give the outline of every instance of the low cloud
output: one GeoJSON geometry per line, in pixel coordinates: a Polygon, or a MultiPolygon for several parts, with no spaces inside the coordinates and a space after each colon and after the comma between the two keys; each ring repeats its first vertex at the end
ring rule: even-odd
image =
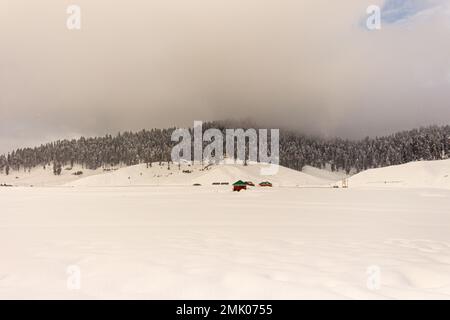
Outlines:
{"type": "Polygon", "coordinates": [[[138,130],[144,128],[174,126],[191,126],[194,120],[235,119],[246,118],[273,127],[287,127],[310,133],[357,138],[367,135],[379,135],[422,125],[450,123],[450,80],[450,28],[449,1],[313,0],[219,0],[158,0],[146,2],[136,0],[96,1],[76,0],[82,11],[82,26],[80,31],[69,31],[66,27],[66,7],[74,1],[45,0],[37,2],[16,0],[3,3],[0,15],[0,53],[0,113],[0,152],[8,151],[13,147],[38,143],[55,138],[112,133],[122,130],[138,130]],[[366,18],[366,9],[373,3],[386,10],[380,31],[369,31],[359,23],[366,18]]]}

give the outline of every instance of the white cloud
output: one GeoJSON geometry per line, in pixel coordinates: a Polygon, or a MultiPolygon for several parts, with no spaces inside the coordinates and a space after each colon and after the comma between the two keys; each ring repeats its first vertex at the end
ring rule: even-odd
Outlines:
{"type": "Polygon", "coordinates": [[[94,134],[177,124],[190,125],[194,119],[245,117],[322,133],[355,136],[380,134],[423,124],[450,122],[450,112],[447,106],[450,96],[446,80],[450,54],[448,11],[436,10],[427,11],[428,19],[413,19],[407,24],[386,24],[381,31],[369,32],[360,26],[360,20],[366,16],[366,8],[372,4],[384,5],[382,0],[352,0],[340,1],[318,0],[191,0],[157,0],[146,2],[136,0],[98,1],[78,0],[83,16],[83,26],[80,32],[69,32],[65,25],[65,6],[56,0],[30,1],[16,0],[8,3],[8,15],[1,20],[0,34],[2,58],[0,62],[0,104],[2,136],[13,144],[16,137],[12,128],[24,128],[21,137],[65,136],[72,132],[94,134]]]}

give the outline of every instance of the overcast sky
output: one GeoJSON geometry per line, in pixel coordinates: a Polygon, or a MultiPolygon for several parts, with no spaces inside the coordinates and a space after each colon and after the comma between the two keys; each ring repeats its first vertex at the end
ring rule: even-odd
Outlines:
{"type": "Polygon", "coordinates": [[[251,119],[271,127],[287,126],[309,133],[356,138],[384,134],[427,124],[450,124],[450,0],[147,0],[39,0],[0,0],[0,152],[61,138],[112,133],[119,131],[171,126],[192,126],[193,120],[233,119],[251,119]],[[373,4],[382,6],[382,29],[370,32],[366,27],[366,8],[373,4]],[[81,7],[81,31],[69,31],[66,26],[67,8],[72,3],[81,7]]]}

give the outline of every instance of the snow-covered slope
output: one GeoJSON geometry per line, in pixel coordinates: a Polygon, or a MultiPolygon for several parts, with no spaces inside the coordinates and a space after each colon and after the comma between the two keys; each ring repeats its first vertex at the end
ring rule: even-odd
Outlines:
{"type": "Polygon", "coordinates": [[[0,172],[0,184],[4,184],[16,186],[56,186],[80,179],[80,178],[103,173],[104,172],[102,168],[95,170],[90,170],[77,165],[72,168],[67,167],[63,167],[60,175],[54,175],[52,166],[46,166],[46,168],[41,167],[37,167],[30,170],[21,170],[17,171],[11,170],[9,175],[0,172]],[[74,172],[82,171],[82,175],[74,175],[74,172]]]}
{"type": "Polygon", "coordinates": [[[256,184],[264,181],[268,181],[272,182],[274,186],[319,186],[328,185],[333,181],[320,178],[280,166],[277,174],[269,176],[261,175],[261,169],[266,166],[262,164],[253,164],[246,166],[239,164],[212,165],[204,168],[200,165],[185,165],[179,166],[175,164],[169,167],[167,163],[160,165],[154,163],[151,167],[147,168],[145,164],[136,165],[119,169],[115,171],[91,176],[67,183],[67,185],[74,186],[125,186],[132,185],[136,186],[141,185],[191,185],[196,184],[207,185],[211,185],[215,183],[227,183],[231,184],[238,180],[251,181],[256,184]]]}
{"type": "Polygon", "coordinates": [[[196,177],[205,172],[203,168],[199,165],[192,166],[184,165],[178,167],[178,165],[168,165],[167,162],[162,164],[154,163],[151,166],[147,168],[146,164],[141,164],[120,168],[116,170],[80,179],[69,183],[66,185],[75,186],[128,186],[132,185],[136,186],[143,185],[190,185],[193,177],[196,177]]]}
{"type": "MultiPolygon", "coordinates": [[[[75,166],[71,169],[64,167],[59,177],[53,174],[51,166],[35,168],[30,171],[11,171],[9,175],[0,174],[0,184],[19,186],[144,186],[177,186],[199,184],[207,186],[217,183],[232,183],[238,180],[252,181],[256,184],[262,181],[270,181],[275,186],[307,187],[322,186],[339,185],[345,174],[341,172],[333,172],[306,166],[301,172],[280,166],[277,174],[270,176],[261,175],[261,169],[267,165],[261,164],[252,164],[245,166],[238,164],[211,165],[206,167],[199,165],[172,165],[153,163],[151,167],[141,164],[133,166],[118,168],[106,171],[102,168],[91,170],[75,166]],[[83,171],[82,175],[73,175],[78,171],[83,171]]],[[[407,164],[368,170],[352,176],[349,180],[349,187],[402,187],[425,188],[441,188],[450,189],[450,159],[448,160],[412,162],[407,164]]]]}
{"type": "Polygon", "coordinates": [[[208,185],[217,182],[233,182],[237,180],[251,181],[256,184],[265,181],[270,181],[275,186],[317,186],[328,185],[332,181],[325,179],[323,179],[281,166],[280,165],[277,174],[269,176],[261,175],[261,169],[265,166],[260,164],[254,164],[249,166],[235,165],[222,165],[213,167],[206,173],[193,180],[196,183],[208,185]]]}
{"type": "Polygon", "coordinates": [[[322,179],[334,182],[339,181],[340,181],[346,177],[347,177],[346,173],[343,171],[336,171],[332,172],[328,165],[326,169],[321,169],[310,166],[304,166],[302,170],[303,173],[322,179]]]}
{"type": "Polygon", "coordinates": [[[349,187],[403,187],[426,188],[441,188],[450,189],[450,159],[447,160],[411,162],[406,164],[375,169],[371,169],[360,173],[354,176],[349,179],[349,187]]]}

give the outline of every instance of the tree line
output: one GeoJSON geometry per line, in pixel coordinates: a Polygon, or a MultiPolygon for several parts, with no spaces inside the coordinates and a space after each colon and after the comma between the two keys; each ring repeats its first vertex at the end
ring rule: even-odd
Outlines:
{"type": "MultiPolygon", "coordinates": [[[[344,170],[349,173],[353,171],[357,172],[368,169],[406,163],[412,161],[446,159],[450,154],[450,126],[432,126],[400,132],[387,136],[354,140],[336,138],[330,139],[306,135],[287,130],[280,130],[280,164],[289,168],[300,170],[306,165],[322,168],[330,166],[332,170],[344,170]]],[[[31,148],[19,148],[7,154],[0,155],[0,172],[7,174],[12,170],[28,170],[40,166],[52,166],[55,174],[60,173],[62,165],[72,167],[76,164],[88,169],[106,168],[121,165],[133,165],[141,163],[164,162],[171,162],[171,149],[177,143],[171,141],[171,135],[175,128],[161,129],[144,130],[137,132],[126,132],[98,137],[59,140],[31,148]]],[[[210,128],[219,128],[225,133],[225,128],[231,128],[230,123],[220,122],[208,122],[203,125],[203,130],[210,128]]],[[[244,129],[249,127],[239,126],[244,129]]]]}

